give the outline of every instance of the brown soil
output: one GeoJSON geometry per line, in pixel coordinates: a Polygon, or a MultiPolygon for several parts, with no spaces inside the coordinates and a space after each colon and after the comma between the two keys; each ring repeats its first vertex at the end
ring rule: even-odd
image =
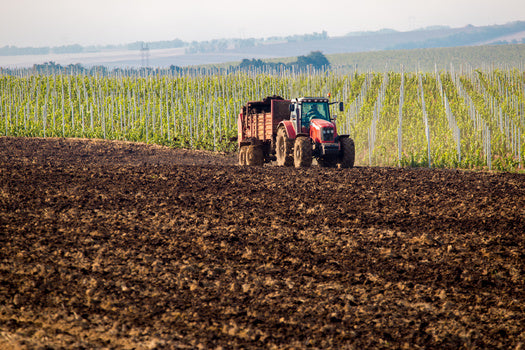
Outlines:
{"type": "Polygon", "coordinates": [[[315,167],[308,169],[236,166],[236,156],[170,149],[140,144],[83,140],[0,138],[0,349],[9,348],[371,348],[523,348],[525,344],[525,174],[467,172],[450,170],[379,168],[330,169],[315,167]]]}

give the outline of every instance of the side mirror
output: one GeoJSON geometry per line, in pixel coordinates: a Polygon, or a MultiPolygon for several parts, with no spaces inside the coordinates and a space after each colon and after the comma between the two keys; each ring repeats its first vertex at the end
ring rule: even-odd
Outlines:
{"type": "Polygon", "coordinates": [[[290,104],[289,107],[290,112],[294,112],[295,110],[295,105],[294,104],[290,104]]]}
{"type": "Polygon", "coordinates": [[[333,123],[334,122],[337,120],[337,116],[335,115],[333,115],[331,119],[332,119],[333,123]]]}
{"type": "Polygon", "coordinates": [[[344,110],[344,106],[343,102],[340,102],[339,105],[339,109],[342,113],[344,110]]]}

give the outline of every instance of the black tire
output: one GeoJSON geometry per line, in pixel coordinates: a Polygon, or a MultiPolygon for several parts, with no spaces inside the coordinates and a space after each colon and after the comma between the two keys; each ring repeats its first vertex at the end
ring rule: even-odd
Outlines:
{"type": "Polygon", "coordinates": [[[247,165],[246,161],[247,147],[245,146],[240,146],[239,153],[239,165],[243,166],[247,165]]]}
{"type": "Polygon", "coordinates": [[[277,164],[280,166],[291,166],[293,163],[293,140],[290,140],[287,135],[285,129],[282,127],[278,129],[276,137],[276,152],[277,164]]]}
{"type": "Polygon", "coordinates": [[[261,166],[264,164],[264,160],[263,151],[261,146],[257,146],[251,145],[246,147],[247,148],[246,155],[246,164],[250,166],[261,166]]]}
{"type": "Polygon", "coordinates": [[[337,163],[337,159],[334,157],[326,157],[322,158],[316,159],[320,167],[327,167],[331,168],[336,167],[337,163]]]}
{"type": "Polygon", "coordinates": [[[353,139],[349,138],[343,138],[340,140],[341,144],[341,150],[342,154],[339,157],[340,168],[351,168],[354,166],[355,156],[355,147],[353,139]]]}
{"type": "Polygon", "coordinates": [[[310,167],[312,163],[312,146],[311,142],[309,138],[304,136],[300,136],[296,138],[294,145],[294,166],[297,168],[306,167],[310,167]]]}

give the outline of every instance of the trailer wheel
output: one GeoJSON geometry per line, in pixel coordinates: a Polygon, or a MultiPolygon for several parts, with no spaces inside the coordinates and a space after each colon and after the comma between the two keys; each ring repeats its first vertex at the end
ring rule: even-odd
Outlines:
{"type": "Polygon", "coordinates": [[[247,148],[246,155],[246,164],[250,166],[262,166],[264,162],[264,160],[263,151],[261,146],[257,146],[251,145],[246,147],[247,148]]]}
{"type": "Polygon", "coordinates": [[[351,168],[354,166],[355,154],[355,147],[353,139],[349,138],[342,138],[340,142],[341,142],[341,149],[342,153],[339,157],[339,160],[341,168],[351,168]]]}
{"type": "Polygon", "coordinates": [[[280,166],[291,166],[293,163],[293,140],[290,140],[287,135],[285,129],[281,127],[278,129],[276,139],[276,152],[277,164],[280,166]]]}
{"type": "Polygon", "coordinates": [[[247,151],[247,147],[245,146],[240,146],[239,153],[239,165],[243,166],[246,165],[247,165],[246,159],[247,151]]]}
{"type": "Polygon", "coordinates": [[[310,167],[312,163],[312,145],[309,138],[304,136],[300,136],[295,139],[294,148],[294,166],[297,168],[306,167],[310,167]]]}

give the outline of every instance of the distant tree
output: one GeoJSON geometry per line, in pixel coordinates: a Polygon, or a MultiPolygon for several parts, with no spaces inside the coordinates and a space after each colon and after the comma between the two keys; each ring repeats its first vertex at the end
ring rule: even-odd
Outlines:
{"type": "Polygon", "coordinates": [[[273,69],[284,70],[288,68],[284,63],[280,62],[275,63],[273,62],[266,62],[260,59],[243,59],[239,65],[238,67],[243,70],[250,70],[254,68],[273,69]]]}
{"type": "Polygon", "coordinates": [[[52,53],[60,54],[63,53],[78,53],[83,52],[84,48],[80,45],[76,44],[74,45],[69,45],[59,46],[51,48],[52,53]]]}
{"type": "Polygon", "coordinates": [[[104,76],[108,74],[108,68],[104,66],[100,65],[96,66],[92,66],[89,70],[89,73],[92,75],[99,75],[104,76]]]}
{"type": "Polygon", "coordinates": [[[49,61],[42,64],[34,64],[32,69],[40,74],[51,74],[60,73],[62,69],[62,66],[58,64],[53,61],[49,61]]]}
{"type": "Polygon", "coordinates": [[[330,63],[326,57],[319,51],[314,51],[306,56],[298,56],[297,61],[286,65],[280,62],[276,63],[269,62],[265,62],[259,59],[243,59],[239,65],[239,68],[242,69],[247,70],[255,68],[264,68],[287,69],[291,69],[293,66],[302,70],[310,66],[314,67],[317,69],[329,68],[330,63]]]}
{"type": "Polygon", "coordinates": [[[319,69],[325,67],[329,67],[330,63],[327,58],[323,55],[321,51],[314,51],[309,54],[310,55],[304,56],[299,56],[296,62],[291,65],[300,66],[298,67],[303,68],[311,65],[312,66],[319,69]]]}
{"type": "Polygon", "coordinates": [[[81,63],[78,63],[74,64],[69,64],[69,65],[65,67],[68,74],[79,74],[86,73],[87,69],[80,64],[81,63]]]}
{"type": "Polygon", "coordinates": [[[249,68],[251,66],[251,62],[250,60],[245,58],[246,59],[243,59],[239,65],[240,68],[243,69],[249,68]]]}
{"type": "Polygon", "coordinates": [[[243,59],[239,66],[242,69],[248,69],[254,67],[262,67],[266,65],[266,63],[259,59],[253,59],[251,60],[247,59],[243,59]]]}

